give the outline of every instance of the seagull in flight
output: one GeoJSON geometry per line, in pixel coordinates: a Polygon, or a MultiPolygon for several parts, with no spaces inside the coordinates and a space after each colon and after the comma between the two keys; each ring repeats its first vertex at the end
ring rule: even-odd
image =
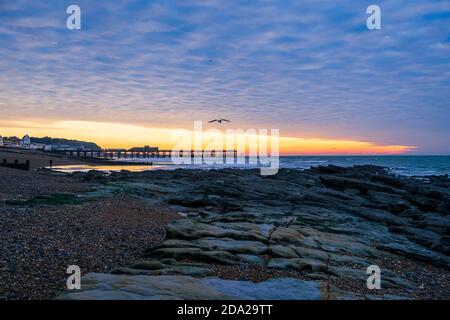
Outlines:
{"type": "Polygon", "coordinates": [[[219,122],[217,123],[228,122],[232,122],[226,119],[215,119],[210,121],[207,123],[219,122]]]}

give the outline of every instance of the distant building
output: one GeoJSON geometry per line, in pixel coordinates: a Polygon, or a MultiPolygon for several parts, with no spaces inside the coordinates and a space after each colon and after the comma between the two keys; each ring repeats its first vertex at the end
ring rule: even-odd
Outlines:
{"type": "Polygon", "coordinates": [[[26,134],[22,139],[21,143],[21,147],[23,148],[30,149],[31,144],[31,140],[28,134],[26,134]]]}
{"type": "Polygon", "coordinates": [[[33,143],[31,143],[29,147],[29,149],[36,150],[45,150],[46,146],[45,144],[33,143]]]}
{"type": "Polygon", "coordinates": [[[74,148],[74,147],[70,145],[58,144],[53,144],[50,149],[55,151],[59,151],[72,150],[77,148],[74,148]]]}
{"type": "Polygon", "coordinates": [[[0,146],[14,148],[19,148],[35,150],[43,150],[50,151],[52,146],[44,143],[32,143],[31,140],[30,136],[27,134],[21,139],[15,136],[9,137],[2,137],[0,134],[0,146]]]}
{"type": "Polygon", "coordinates": [[[14,137],[4,137],[3,140],[3,145],[7,147],[16,147],[16,148],[21,146],[21,139],[17,138],[19,137],[12,136],[14,137]]]}
{"type": "Polygon", "coordinates": [[[128,150],[130,152],[156,152],[160,149],[157,147],[143,146],[145,147],[134,147],[128,150]]]}

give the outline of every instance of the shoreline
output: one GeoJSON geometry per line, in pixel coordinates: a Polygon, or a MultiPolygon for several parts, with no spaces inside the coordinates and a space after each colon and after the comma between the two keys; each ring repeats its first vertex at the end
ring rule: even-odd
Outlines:
{"type": "Polygon", "coordinates": [[[152,165],[148,162],[139,162],[117,161],[93,158],[73,157],[55,154],[53,153],[22,149],[18,149],[0,148],[0,160],[6,159],[9,163],[17,159],[20,162],[30,161],[31,168],[34,169],[45,168],[50,165],[50,160],[53,160],[52,166],[81,165],[116,165],[120,166],[135,165],[152,165]]]}
{"type": "Polygon", "coordinates": [[[105,198],[100,195],[86,201],[78,201],[77,196],[91,192],[96,187],[95,183],[48,172],[25,171],[0,167],[0,245],[2,249],[0,253],[0,299],[31,299],[35,300],[52,299],[64,291],[67,275],[66,270],[69,265],[79,265],[83,274],[90,272],[107,272],[122,265],[139,261],[142,255],[142,246],[151,246],[157,244],[164,236],[164,229],[169,222],[179,218],[177,214],[164,206],[153,206],[132,197],[121,195],[105,198]]]}
{"type": "MultiPolygon", "coordinates": [[[[294,169],[305,170],[321,166],[332,165],[346,168],[358,165],[374,165],[383,167],[389,170],[389,172],[399,176],[410,177],[445,176],[450,174],[450,156],[442,155],[426,155],[414,156],[408,155],[396,156],[369,156],[365,155],[357,156],[280,156],[280,168],[294,170],[294,169]],[[439,162],[417,165],[421,169],[410,167],[404,163],[399,164],[395,162],[385,163],[387,159],[396,159],[398,158],[412,160],[417,158],[424,159],[445,159],[449,163],[439,162]],[[351,162],[355,160],[367,159],[367,162],[351,162]],[[422,168],[425,164],[428,168],[422,168]],[[300,160],[296,163],[294,160],[300,160]]],[[[149,167],[149,170],[164,170],[165,167],[168,170],[180,169],[195,170],[199,169],[203,170],[240,169],[252,170],[260,167],[256,165],[222,165],[224,164],[210,165],[206,164],[200,165],[179,165],[164,161],[158,161],[158,157],[150,161],[140,161],[134,157],[127,160],[120,160],[114,159],[110,160],[90,158],[82,158],[65,156],[44,152],[30,150],[18,149],[0,148],[0,160],[5,159],[12,163],[16,159],[23,163],[29,159],[31,169],[48,168],[50,159],[53,161],[53,167],[61,167],[76,166],[84,171],[95,170],[96,166],[105,168],[104,171],[120,171],[124,167],[129,167],[129,170],[140,171],[144,171],[145,167],[149,167]]],[[[69,171],[61,170],[61,172],[70,172],[69,171]]]]}
{"type": "MultiPolygon", "coordinates": [[[[185,276],[200,280],[208,277],[262,283],[270,279],[290,278],[320,284],[328,280],[333,291],[326,294],[335,298],[365,299],[398,296],[411,299],[419,298],[442,299],[450,297],[448,232],[450,205],[450,181],[444,177],[431,177],[428,183],[412,178],[394,176],[377,167],[369,166],[346,168],[330,166],[303,170],[281,169],[277,176],[260,177],[257,170],[160,170],[140,172],[115,172],[108,174],[96,171],[67,174],[44,171],[23,171],[0,167],[0,240],[3,251],[0,257],[0,267],[7,287],[0,294],[0,298],[38,299],[55,297],[64,292],[65,265],[80,263],[83,276],[102,274],[111,281],[120,276],[125,283],[136,275],[148,276],[149,281],[163,275],[185,276]],[[384,282],[388,286],[380,292],[371,292],[364,288],[366,264],[380,264],[386,275],[384,282]]],[[[76,298],[76,294],[69,293],[62,298],[76,298]]],[[[89,290],[79,293],[89,296],[89,290]]]]}
{"type": "MultiPolygon", "coordinates": [[[[89,274],[84,278],[92,284],[91,289],[63,295],[62,299],[92,298],[104,286],[124,285],[123,289],[136,299],[150,298],[140,295],[138,291],[157,285],[163,275],[174,275],[168,281],[176,286],[192,285],[191,281],[202,281],[212,276],[231,281],[255,281],[263,285],[268,280],[281,282],[283,278],[296,279],[321,286],[328,281],[330,292],[321,292],[322,298],[343,299],[443,299],[450,297],[448,231],[448,218],[445,214],[450,207],[448,186],[450,181],[441,177],[430,177],[430,184],[417,179],[393,176],[378,167],[368,166],[342,168],[330,166],[301,171],[282,169],[277,176],[261,177],[256,171],[228,169],[207,171],[199,170],[151,171],[139,173],[122,172],[104,176],[108,183],[129,190],[138,183],[142,188],[132,191],[145,198],[161,201],[180,211],[182,218],[167,225],[165,241],[156,246],[147,248],[141,262],[116,269],[110,274],[89,274]],[[381,265],[384,287],[375,293],[365,288],[367,276],[366,267],[373,264],[381,265]]],[[[196,293],[180,292],[174,288],[152,294],[151,299],[166,294],[188,299],[196,297],[196,293]]],[[[113,291],[103,292],[105,298],[120,298],[120,293],[113,291]]],[[[100,173],[92,172],[78,176],[99,177],[100,173]]],[[[220,284],[225,287],[235,283],[226,281],[220,284]]]]}

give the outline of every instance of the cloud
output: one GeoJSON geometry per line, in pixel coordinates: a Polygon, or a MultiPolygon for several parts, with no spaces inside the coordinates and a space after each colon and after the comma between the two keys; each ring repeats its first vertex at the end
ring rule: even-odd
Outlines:
{"type": "MultiPolygon", "coordinates": [[[[10,117],[46,117],[50,119],[122,122],[159,127],[172,123],[183,125],[198,119],[204,120],[218,116],[232,118],[237,125],[276,128],[289,135],[364,139],[395,144],[416,145],[426,151],[433,133],[450,137],[449,119],[450,83],[450,35],[447,29],[449,6],[447,1],[378,1],[382,11],[382,31],[370,31],[365,28],[366,2],[350,1],[192,1],[174,2],[152,1],[78,1],[82,11],[82,31],[68,31],[65,27],[67,1],[53,1],[39,2],[21,0],[0,11],[0,55],[0,106],[4,115],[10,117]]],[[[450,145],[444,143],[429,149],[450,152],[450,145]]]]}

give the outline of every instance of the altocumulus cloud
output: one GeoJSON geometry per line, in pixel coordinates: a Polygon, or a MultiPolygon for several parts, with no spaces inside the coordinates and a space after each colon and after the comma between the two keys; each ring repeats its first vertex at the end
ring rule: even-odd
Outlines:
{"type": "Polygon", "coordinates": [[[21,117],[123,122],[152,126],[164,126],[168,123],[190,125],[193,120],[221,116],[231,118],[240,126],[280,128],[286,135],[321,137],[353,138],[399,144],[418,145],[423,152],[449,153],[450,84],[450,4],[446,1],[409,0],[375,1],[382,9],[382,31],[369,31],[365,27],[367,1],[284,1],[278,0],[232,1],[28,1],[0,1],[0,107],[5,118],[21,117]],[[82,8],[82,31],[70,31],[65,28],[65,7],[75,3],[82,8]]]}

